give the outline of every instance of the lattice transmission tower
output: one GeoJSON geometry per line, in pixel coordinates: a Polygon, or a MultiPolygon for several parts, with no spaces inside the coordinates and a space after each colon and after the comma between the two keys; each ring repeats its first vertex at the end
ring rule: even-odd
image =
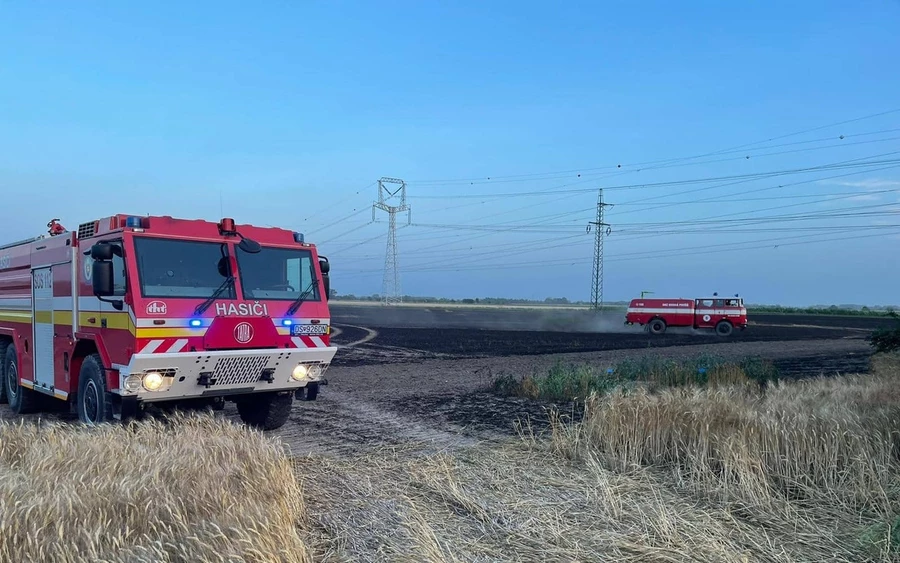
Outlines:
{"type": "Polygon", "coordinates": [[[592,274],[591,297],[591,308],[595,310],[602,310],[603,302],[603,238],[611,232],[611,228],[608,224],[604,222],[604,209],[611,204],[604,203],[603,198],[603,190],[599,189],[596,220],[588,223],[587,228],[588,234],[592,227],[596,227],[595,234],[595,242],[592,274]]]}
{"type": "Polygon", "coordinates": [[[382,294],[382,302],[387,305],[402,302],[402,296],[400,284],[399,259],[396,231],[396,214],[407,211],[407,224],[411,221],[410,207],[406,201],[406,186],[405,181],[395,178],[382,177],[378,182],[378,197],[377,202],[373,204],[373,222],[376,216],[376,210],[382,210],[387,212],[389,216],[388,236],[385,260],[382,294]],[[399,205],[391,205],[387,202],[399,195],[399,205]]]}

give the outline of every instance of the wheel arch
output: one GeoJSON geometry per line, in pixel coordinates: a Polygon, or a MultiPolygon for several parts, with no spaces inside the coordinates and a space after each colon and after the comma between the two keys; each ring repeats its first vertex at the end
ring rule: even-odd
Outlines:
{"type": "MultiPolygon", "coordinates": [[[[102,344],[93,338],[80,338],[76,344],[70,363],[70,397],[74,398],[77,394],[82,366],[85,359],[92,354],[99,354],[102,363],[101,368],[105,368],[110,365],[108,362],[109,358],[102,344]]],[[[118,382],[113,382],[114,374],[107,369],[104,370],[108,388],[112,388],[111,385],[118,386],[118,382]]]]}

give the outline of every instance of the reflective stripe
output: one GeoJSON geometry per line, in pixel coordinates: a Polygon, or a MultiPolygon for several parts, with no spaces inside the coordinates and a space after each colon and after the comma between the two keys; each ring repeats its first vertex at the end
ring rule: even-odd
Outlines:
{"type": "Polygon", "coordinates": [[[626,313],[633,314],[638,314],[642,313],[651,314],[670,314],[693,315],[695,310],[686,308],[629,308],[626,313]]]}
{"type": "Polygon", "coordinates": [[[144,354],[152,354],[163,344],[164,340],[150,340],[145,347],[141,349],[139,353],[144,354]]]}

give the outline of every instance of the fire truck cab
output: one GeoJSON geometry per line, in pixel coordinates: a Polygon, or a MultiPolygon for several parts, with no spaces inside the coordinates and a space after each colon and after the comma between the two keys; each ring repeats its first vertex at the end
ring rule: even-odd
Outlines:
{"type": "Polygon", "coordinates": [[[148,406],[205,405],[221,408],[226,400],[235,402],[243,422],[268,431],[286,423],[295,398],[314,401],[337,348],[330,345],[329,264],[301,234],[284,229],[235,224],[229,217],[218,222],[121,214],[81,224],[73,233],[52,220],[46,235],[0,247],[0,394],[16,414],[37,411],[45,398],[66,401],[84,423],[93,424],[140,415],[148,406]]]}
{"type": "Polygon", "coordinates": [[[695,329],[710,329],[720,336],[730,336],[735,328],[743,330],[747,327],[747,312],[742,299],[738,296],[723,298],[716,294],[709,298],[685,299],[632,299],[626,313],[625,324],[646,326],[650,334],[663,334],[668,327],[687,327],[695,329]]]}

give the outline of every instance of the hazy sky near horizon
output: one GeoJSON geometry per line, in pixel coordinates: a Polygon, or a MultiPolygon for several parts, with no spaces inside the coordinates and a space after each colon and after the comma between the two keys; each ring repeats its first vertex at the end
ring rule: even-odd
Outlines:
{"type": "Polygon", "coordinates": [[[802,305],[826,303],[900,304],[896,281],[900,272],[900,81],[898,75],[900,3],[894,1],[721,3],[529,2],[272,2],[40,3],[0,0],[0,216],[4,224],[2,243],[40,234],[53,216],[72,229],[80,222],[117,213],[161,214],[282,226],[304,232],[332,262],[333,287],[342,293],[371,294],[381,292],[387,228],[385,213],[371,214],[378,177],[400,177],[408,183],[411,225],[401,215],[398,235],[403,294],[588,299],[594,238],[585,228],[594,215],[598,187],[608,203],[604,287],[607,300],[626,300],[646,290],[665,297],[739,293],[750,301],[802,305]]]}

